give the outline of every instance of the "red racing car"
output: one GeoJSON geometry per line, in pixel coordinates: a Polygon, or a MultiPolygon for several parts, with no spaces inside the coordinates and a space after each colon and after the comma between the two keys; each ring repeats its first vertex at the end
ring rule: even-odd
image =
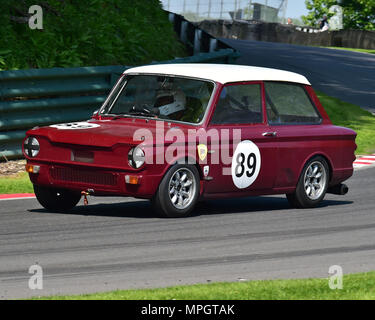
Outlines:
{"type": "Polygon", "coordinates": [[[26,169],[34,186],[36,196],[41,205],[50,211],[65,211],[73,208],[84,195],[107,196],[123,196],[150,199],[156,211],[164,217],[182,217],[190,214],[199,199],[209,199],[277,194],[285,194],[292,206],[303,208],[317,206],[323,199],[326,193],[346,194],[349,188],[341,183],[352,176],[356,133],[351,129],[333,126],[307,79],[299,74],[273,69],[232,65],[198,64],[168,64],[132,68],[124,72],[100,109],[86,122],[58,124],[29,130],[23,143],[23,151],[27,161],[26,169]]]}

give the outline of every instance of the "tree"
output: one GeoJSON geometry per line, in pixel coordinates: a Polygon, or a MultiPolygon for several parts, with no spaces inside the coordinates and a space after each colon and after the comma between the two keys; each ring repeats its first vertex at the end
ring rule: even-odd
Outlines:
{"type": "Polygon", "coordinates": [[[338,4],[336,0],[305,0],[306,7],[309,11],[309,12],[306,16],[302,16],[303,22],[307,25],[318,27],[319,25],[320,20],[322,19],[324,15],[326,15],[330,18],[329,9],[332,5],[338,4]]]}
{"type": "Polygon", "coordinates": [[[344,29],[354,29],[375,30],[375,0],[305,0],[306,7],[309,11],[308,15],[302,17],[305,24],[313,26],[316,26],[325,14],[329,18],[333,15],[329,13],[329,8],[333,5],[340,4],[344,10],[344,29]]]}
{"type": "Polygon", "coordinates": [[[375,30],[375,0],[343,0],[344,14],[344,24],[346,29],[356,29],[375,30]]]}

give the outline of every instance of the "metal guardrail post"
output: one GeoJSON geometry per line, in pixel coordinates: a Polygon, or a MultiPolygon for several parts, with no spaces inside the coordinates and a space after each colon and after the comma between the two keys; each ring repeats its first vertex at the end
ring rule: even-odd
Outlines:
{"type": "Polygon", "coordinates": [[[194,55],[200,53],[201,49],[201,44],[202,30],[198,29],[195,29],[194,44],[194,55]]]}
{"type": "Polygon", "coordinates": [[[203,30],[198,27],[194,24],[188,21],[181,15],[167,11],[168,13],[169,20],[173,25],[175,31],[181,40],[186,46],[191,47],[193,54],[195,55],[201,52],[212,52],[218,49],[235,49],[231,47],[222,41],[215,38],[203,30]]]}
{"type": "Polygon", "coordinates": [[[187,43],[188,39],[187,34],[188,22],[186,21],[182,21],[181,24],[180,39],[183,43],[187,43]]]}
{"type": "Polygon", "coordinates": [[[217,50],[217,39],[213,38],[211,40],[210,38],[210,43],[209,52],[213,52],[217,50]]]}

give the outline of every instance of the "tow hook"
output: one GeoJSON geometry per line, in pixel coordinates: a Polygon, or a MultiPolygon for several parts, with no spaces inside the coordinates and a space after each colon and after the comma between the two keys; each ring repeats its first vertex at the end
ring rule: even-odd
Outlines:
{"type": "Polygon", "coordinates": [[[84,205],[88,205],[88,201],[87,196],[92,195],[94,194],[94,190],[92,189],[88,189],[84,191],[81,191],[81,195],[84,197],[84,205]]]}

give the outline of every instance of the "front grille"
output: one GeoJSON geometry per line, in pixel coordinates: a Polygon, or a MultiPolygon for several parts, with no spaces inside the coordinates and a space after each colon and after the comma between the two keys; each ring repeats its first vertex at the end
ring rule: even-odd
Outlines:
{"type": "Polygon", "coordinates": [[[82,170],[71,168],[54,167],[50,169],[51,177],[55,180],[71,182],[82,183],[93,185],[101,185],[112,186],[116,185],[116,176],[111,173],[109,173],[87,170],[82,170]]]}

